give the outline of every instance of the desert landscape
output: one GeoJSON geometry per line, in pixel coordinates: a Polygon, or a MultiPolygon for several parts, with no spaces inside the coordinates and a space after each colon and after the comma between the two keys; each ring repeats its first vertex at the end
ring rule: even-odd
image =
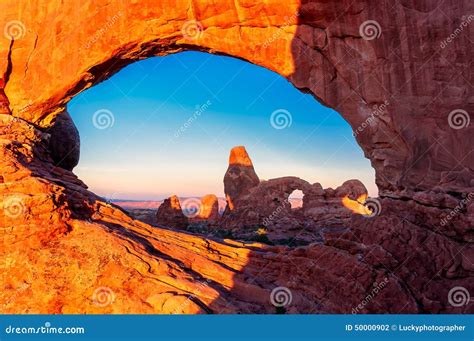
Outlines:
{"type": "Polygon", "coordinates": [[[226,198],[219,198],[213,194],[208,194],[200,198],[193,197],[179,198],[174,195],[162,201],[114,201],[114,203],[123,208],[134,218],[157,227],[169,227],[212,237],[228,238],[246,241],[260,241],[270,244],[304,245],[323,240],[322,233],[332,229],[341,232],[349,226],[353,214],[360,214],[367,217],[380,213],[381,207],[377,199],[369,199],[366,187],[359,180],[350,180],[334,190],[330,188],[324,190],[319,183],[311,184],[297,177],[285,177],[260,181],[254,169],[253,164],[244,146],[237,146],[230,151],[229,164],[224,180],[226,198]],[[302,189],[303,198],[289,197],[293,192],[302,189]]]}
{"type": "Polygon", "coordinates": [[[471,121],[473,109],[474,2],[467,0],[446,0],[238,1],[114,1],[4,0],[0,6],[0,21],[5,29],[0,41],[0,287],[0,314],[409,314],[474,313],[474,127],[471,121]],[[375,172],[378,196],[371,197],[362,181],[350,178],[332,189],[290,174],[264,180],[256,172],[259,162],[244,144],[216,152],[228,158],[227,171],[214,181],[223,184],[225,197],[209,191],[196,196],[171,195],[161,200],[111,199],[94,193],[75,171],[80,159],[81,139],[67,106],[76,95],[101,83],[136,61],[192,50],[237,58],[276,72],[299,90],[340,114],[352,129],[353,135],[375,172]],[[295,190],[303,192],[302,198],[290,198],[295,190]]]}

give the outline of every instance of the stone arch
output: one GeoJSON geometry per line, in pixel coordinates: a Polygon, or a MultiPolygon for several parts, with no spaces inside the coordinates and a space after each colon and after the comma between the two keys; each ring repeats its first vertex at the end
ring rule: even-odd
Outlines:
{"type": "MultiPolygon", "coordinates": [[[[455,192],[466,186],[472,186],[468,170],[472,163],[471,159],[460,160],[461,153],[446,153],[438,143],[448,148],[455,141],[467,140],[472,128],[454,132],[448,125],[438,125],[436,138],[416,130],[420,120],[426,122],[433,120],[417,99],[431,94],[429,88],[424,92],[417,87],[416,80],[405,77],[396,84],[386,77],[388,69],[397,69],[401,75],[406,73],[400,60],[386,43],[393,37],[401,49],[407,42],[400,39],[397,29],[385,24],[382,37],[377,41],[360,39],[359,24],[368,18],[369,10],[365,1],[329,3],[316,1],[251,4],[243,2],[224,2],[216,6],[209,6],[206,1],[178,2],[171,11],[167,3],[144,2],[140,4],[116,3],[102,6],[97,2],[90,8],[85,4],[78,8],[75,4],[50,5],[47,11],[39,11],[34,21],[21,13],[28,13],[29,3],[15,4],[10,0],[5,4],[4,19],[21,20],[21,36],[12,40],[2,39],[0,47],[3,87],[8,110],[14,115],[43,128],[49,127],[57,115],[63,111],[68,100],[77,93],[106,79],[126,65],[140,59],[188,50],[197,50],[233,56],[270,69],[284,76],[299,89],[313,94],[315,98],[339,112],[353,127],[356,138],[375,169],[377,183],[382,194],[399,196],[400,191],[414,192],[428,190],[436,186],[455,192]],[[79,10],[85,14],[74,18],[74,25],[66,25],[62,20],[79,10]],[[333,25],[343,19],[349,21],[352,25],[333,25]],[[447,162],[456,162],[455,170],[448,167],[447,162]],[[436,161],[436,156],[441,154],[444,161],[436,161]],[[259,19],[262,14],[266,14],[266,19],[259,19]],[[334,13],[343,13],[341,19],[334,13]],[[424,111],[423,115],[411,114],[424,111]],[[430,174],[422,176],[424,170],[430,174]]],[[[456,105],[467,110],[466,94],[460,93],[456,105]]],[[[437,108],[447,113],[457,108],[437,102],[437,108]]],[[[388,3],[377,6],[370,15],[381,15],[388,3]]],[[[443,61],[437,58],[425,70],[429,72],[443,61]]],[[[394,13],[396,19],[406,10],[399,4],[394,13]]],[[[468,84],[458,77],[455,81],[460,86],[468,84]]],[[[434,103],[429,103],[429,108],[435,109],[434,103]]]]}
{"type": "MultiPolygon", "coordinates": [[[[69,13],[77,8],[73,5],[64,5],[48,13],[40,13],[36,23],[23,17],[25,32],[23,39],[13,40],[7,51],[9,58],[6,73],[5,91],[12,114],[46,129],[64,109],[68,100],[77,93],[106,79],[126,65],[140,59],[188,50],[197,50],[234,56],[275,71],[287,78],[298,88],[311,93],[324,104],[337,109],[355,129],[370,115],[370,106],[378,100],[365,100],[344,77],[337,77],[347,71],[337,69],[325,54],[337,50],[337,46],[332,47],[332,42],[322,28],[311,28],[305,21],[311,22],[313,14],[304,7],[300,8],[296,3],[278,4],[278,13],[275,6],[261,4],[248,7],[242,3],[226,3],[212,8],[204,2],[193,2],[191,11],[186,1],[170,12],[164,3],[140,5],[146,16],[137,15],[138,8],[129,8],[125,5],[97,7],[96,11],[86,11],[86,15],[77,19],[76,26],[70,27],[63,24],[59,13],[69,13]],[[268,14],[270,22],[263,29],[255,15],[263,12],[268,14]],[[60,55],[51,54],[50,50],[61,51],[60,55]],[[44,30],[44,21],[48,22],[48,30],[44,30]],[[23,65],[24,72],[16,66],[23,65]],[[53,26],[57,31],[49,30],[53,26]],[[39,86],[43,91],[37,92],[39,86]],[[77,31],[77,27],[85,28],[77,31]]],[[[373,145],[360,137],[359,142],[380,175],[381,169],[377,165],[380,156],[373,155],[373,145]]],[[[405,142],[398,138],[393,145],[389,144],[385,149],[402,148],[405,142]]],[[[380,179],[392,178],[378,176],[378,186],[386,187],[390,185],[380,179]]],[[[401,168],[400,160],[388,160],[384,163],[396,163],[401,168]]],[[[398,130],[394,127],[386,131],[398,130]]],[[[388,120],[387,125],[394,125],[388,120]]]]}
{"type": "MultiPolygon", "coordinates": [[[[125,258],[129,265],[137,260],[124,252],[118,240],[135,245],[133,251],[152,268],[146,280],[157,281],[155,256],[174,265],[172,277],[181,271],[189,278],[211,279],[212,285],[204,287],[188,283],[199,298],[189,311],[195,312],[210,306],[217,312],[271,312],[267,299],[270,287],[276,286],[284,277],[274,273],[257,285],[247,282],[261,266],[268,264],[309,285],[315,280],[325,282],[318,288],[333,288],[337,290],[308,292],[290,283],[299,306],[294,311],[315,312],[308,302],[316,302],[330,312],[347,312],[364,298],[373,281],[389,277],[388,287],[369,311],[388,312],[472,312],[472,304],[458,309],[448,305],[446,287],[463,286],[473,292],[472,201],[465,201],[463,196],[474,191],[472,147],[473,125],[468,123],[463,129],[453,129],[448,114],[459,112],[473,115],[472,76],[469,56],[473,54],[467,31],[444,49],[439,46],[454,30],[460,18],[472,8],[471,0],[443,4],[443,14],[435,14],[437,1],[423,0],[423,6],[416,6],[414,0],[394,1],[284,1],[274,0],[263,2],[231,1],[213,2],[184,0],[171,4],[163,1],[94,1],[70,2],[41,0],[25,2],[6,0],[1,3],[0,21],[4,27],[15,26],[10,39],[0,39],[0,118],[3,209],[12,203],[24,213],[19,217],[6,216],[2,224],[12,230],[2,242],[2,257],[16,252],[10,245],[20,245],[26,250],[42,248],[45,258],[31,257],[38,262],[54,258],[57,249],[66,254],[75,248],[56,237],[71,234],[67,241],[86,253],[79,240],[87,240],[96,252],[125,258]],[[357,140],[375,168],[384,214],[369,221],[355,216],[352,222],[353,233],[326,237],[325,245],[292,251],[253,247],[254,252],[242,246],[224,244],[168,231],[160,231],[160,238],[155,238],[148,228],[133,221],[127,215],[88,192],[85,185],[65,168],[56,167],[51,148],[51,128],[71,97],[83,90],[100,82],[133,61],[186,50],[197,50],[234,56],[276,71],[302,91],[308,92],[324,104],[337,110],[353,127],[357,140]],[[347,291],[336,285],[344,282],[334,270],[337,257],[358,282],[347,291]],[[299,277],[291,262],[317,269],[315,277],[299,277]],[[363,24],[376,19],[378,24],[375,38],[364,36],[363,24]],[[213,253],[233,254],[232,261],[214,259],[213,253]],[[464,213],[439,222],[457,206],[464,213]],[[183,251],[170,257],[169,244],[183,251]],[[244,290],[251,290],[254,298],[242,298],[244,290]],[[98,247],[93,237],[105,242],[98,247]],[[190,244],[194,245],[193,252],[185,248],[190,244]],[[314,259],[323,260],[315,268],[314,259]]],[[[105,268],[91,270],[92,264],[83,261],[84,268],[104,275],[113,270],[117,278],[140,282],[139,293],[129,307],[112,306],[101,311],[79,297],[90,297],[94,289],[74,287],[68,273],[61,272],[61,286],[72,291],[70,303],[61,302],[64,292],[51,293],[57,299],[48,306],[39,301],[27,303],[39,312],[109,312],[118,311],[155,312],[160,302],[181,299],[190,292],[180,288],[177,296],[149,297],[142,277],[110,262],[105,268]]],[[[33,271],[26,258],[18,257],[16,278],[33,271]]],[[[40,264],[52,270],[55,264],[40,264]]],[[[19,312],[8,306],[6,312],[19,312]]]]}

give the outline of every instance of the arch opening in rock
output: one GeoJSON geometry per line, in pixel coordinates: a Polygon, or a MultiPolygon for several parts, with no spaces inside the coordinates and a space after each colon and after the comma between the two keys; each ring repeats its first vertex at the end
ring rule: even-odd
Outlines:
{"type": "Polygon", "coordinates": [[[293,210],[297,209],[302,208],[304,196],[304,192],[302,190],[296,189],[298,190],[294,190],[288,197],[288,200],[291,206],[292,211],[293,210]]]}
{"type": "MultiPolygon", "coordinates": [[[[293,299],[284,310],[296,313],[472,313],[473,304],[453,305],[449,296],[453,287],[473,293],[473,171],[472,76],[470,32],[466,29],[447,45],[446,40],[459,25],[471,2],[454,3],[429,1],[399,1],[321,1],[220,2],[211,8],[207,1],[193,0],[192,11],[186,2],[141,1],[137,3],[109,0],[55,3],[48,0],[24,1],[4,0],[1,5],[0,22],[15,25],[0,40],[0,151],[3,236],[0,255],[3,277],[1,303],[4,313],[191,313],[204,312],[233,313],[275,313],[270,297],[273,288],[284,286],[291,291],[293,299]],[[143,224],[91,192],[71,171],[78,160],[76,132],[65,112],[67,103],[80,92],[103,81],[134,61],[190,50],[233,56],[275,71],[299,89],[339,112],[353,128],[355,137],[375,170],[380,202],[373,203],[375,216],[353,215],[346,230],[323,232],[318,244],[292,248],[220,241],[143,224]],[[106,306],[94,304],[98,289],[104,289],[113,299],[106,306]],[[385,286],[376,297],[359,311],[360,304],[380,282],[385,286]]],[[[313,186],[305,192],[305,213],[318,217],[325,212],[313,208],[321,197],[339,198],[340,193],[313,186]]],[[[281,181],[262,181],[255,175],[249,181],[248,191],[279,190],[281,181]]],[[[254,219],[244,207],[231,209],[234,218],[254,219]]],[[[347,183],[353,201],[359,198],[359,184],[347,183]]],[[[231,190],[232,202],[256,203],[231,190]]]]}
{"type": "MultiPolygon", "coordinates": [[[[320,183],[325,187],[338,187],[349,179],[360,178],[372,192],[376,192],[373,170],[354,140],[350,126],[334,111],[321,105],[310,96],[302,93],[280,76],[268,70],[238,59],[195,52],[189,52],[144,60],[130,65],[109,79],[78,95],[68,105],[68,111],[78,127],[82,142],[81,161],[74,171],[89,187],[91,191],[124,208],[137,218],[153,225],[192,226],[195,221],[201,222],[201,208],[207,205],[200,198],[211,193],[218,198],[218,212],[224,213],[227,191],[222,180],[226,172],[228,152],[236,145],[245,145],[256,162],[256,167],[261,178],[274,179],[290,175],[297,175],[312,183],[320,183]],[[156,210],[163,200],[175,195],[179,197],[169,201],[170,207],[156,219],[156,210]],[[176,210],[171,207],[171,202],[180,202],[181,207],[176,210]],[[176,223],[166,218],[167,214],[173,217],[176,223]]],[[[294,208],[303,206],[303,196],[288,202],[289,188],[282,187],[280,206],[287,202],[294,208]]],[[[213,212],[213,225],[218,225],[219,218],[213,212]]],[[[260,214],[260,223],[264,222],[265,216],[260,214]]],[[[262,193],[255,193],[257,202],[262,193]]]]}

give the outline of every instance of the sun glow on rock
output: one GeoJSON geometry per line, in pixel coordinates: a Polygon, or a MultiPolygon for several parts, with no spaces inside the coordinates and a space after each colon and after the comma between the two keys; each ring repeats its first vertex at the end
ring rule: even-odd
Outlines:
{"type": "Polygon", "coordinates": [[[347,208],[356,214],[367,215],[368,215],[372,214],[372,211],[367,207],[364,204],[368,196],[367,194],[362,194],[355,200],[350,199],[348,195],[342,198],[342,202],[343,206],[347,208]]]}
{"type": "Polygon", "coordinates": [[[253,167],[252,161],[251,160],[244,146],[238,146],[233,148],[232,148],[229,159],[229,164],[232,165],[238,165],[242,166],[253,167]]]}

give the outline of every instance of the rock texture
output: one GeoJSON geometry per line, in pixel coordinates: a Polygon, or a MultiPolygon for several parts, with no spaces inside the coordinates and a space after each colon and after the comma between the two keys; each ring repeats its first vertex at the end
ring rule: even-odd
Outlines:
{"type": "Polygon", "coordinates": [[[199,220],[205,221],[211,225],[217,225],[219,218],[219,204],[217,196],[213,194],[208,194],[201,198],[199,214],[195,217],[199,220]]]}
{"type": "Polygon", "coordinates": [[[226,210],[233,210],[235,205],[238,205],[239,200],[249,194],[250,189],[258,185],[260,181],[255,171],[251,160],[244,146],[233,147],[230,153],[229,160],[229,165],[224,177],[225,195],[226,193],[227,206],[226,210]]]}
{"type": "Polygon", "coordinates": [[[451,288],[462,287],[474,296],[474,205],[470,195],[474,190],[473,123],[469,123],[474,112],[472,60],[473,24],[447,41],[474,10],[473,1],[381,0],[222,2],[209,7],[209,1],[98,1],[4,0],[0,5],[0,19],[3,35],[0,40],[0,193],[2,197],[0,223],[0,313],[275,313],[269,299],[272,289],[283,285],[292,291],[292,303],[285,307],[288,313],[350,313],[383,281],[386,287],[359,312],[417,313],[474,313],[473,303],[451,305],[449,295],[451,288]],[[206,239],[185,233],[150,227],[129,217],[123,211],[94,195],[69,169],[74,163],[59,167],[49,131],[74,95],[104,80],[133,61],[188,50],[196,50],[233,56],[278,72],[298,88],[340,113],[353,128],[355,137],[375,169],[383,213],[370,219],[354,214],[349,231],[325,233],[322,243],[298,248],[277,247],[206,239]],[[376,28],[374,36],[365,28],[369,21],[376,28]]]}
{"type": "Polygon", "coordinates": [[[156,216],[156,224],[163,226],[171,227],[181,229],[186,229],[189,223],[187,216],[183,213],[180,202],[177,196],[174,195],[169,198],[164,200],[162,204],[158,208],[156,216]]]}

